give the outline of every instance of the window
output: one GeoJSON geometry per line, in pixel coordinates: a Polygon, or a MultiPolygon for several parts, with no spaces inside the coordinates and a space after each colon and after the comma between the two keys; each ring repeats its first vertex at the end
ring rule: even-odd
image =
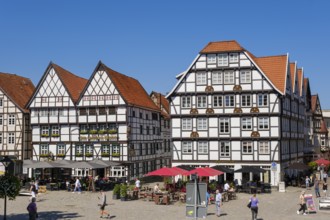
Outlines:
{"type": "Polygon", "coordinates": [[[112,145],[112,154],[119,154],[120,152],[120,146],[118,145],[112,145]]]}
{"type": "Polygon", "coordinates": [[[251,71],[243,70],[245,71],[241,71],[240,74],[240,82],[243,83],[251,83],[251,71]]]}
{"type": "Polygon", "coordinates": [[[57,116],[58,114],[58,109],[49,109],[49,116],[57,116]]]}
{"type": "Polygon", "coordinates": [[[182,152],[185,153],[192,153],[192,142],[190,142],[184,141],[186,142],[182,142],[182,152]]]}
{"type": "Polygon", "coordinates": [[[214,54],[208,54],[207,57],[207,63],[210,64],[215,64],[216,62],[216,55],[214,54]]]}
{"type": "Polygon", "coordinates": [[[79,115],[87,115],[87,110],[84,108],[80,109],[79,110],[79,115]]]}
{"type": "Polygon", "coordinates": [[[234,72],[232,71],[225,71],[224,74],[224,84],[234,84],[234,72]]]}
{"type": "Polygon", "coordinates": [[[242,118],[242,130],[251,130],[252,128],[252,118],[242,118]]]}
{"type": "Polygon", "coordinates": [[[182,130],[191,130],[192,128],[192,119],[190,118],[183,118],[182,121],[182,130]]]}
{"type": "Polygon", "coordinates": [[[218,54],[218,66],[228,66],[228,55],[226,54],[218,54]]]}
{"type": "Polygon", "coordinates": [[[207,73],[203,72],[204,73],[196,73],[196,84],[199,85],[205,85],[207,82],[207,73]]]}
{"type": "Polygon", "coordinates": [[[107,129],[107,128],[106,124],[99,124],[99,131],[106,131],[107,129]]]}
{"type": "Polygon", "coordinates": [[[252,146],[252,142],[247,141],[243,141],[242,144],[242,153],[245,154],[252,154],[252,149],[253,151],[252,146]]]}
{"type": "Polygon", "coordinates": [[[140,125],[140,134],[143,134],[143,125],[140,125]]]}
{"type": "Polygon", "coordinates": [[[217,95],[213,96],[213,107],[215,108],[224,106],[223,105],[223,97],[220,95],[217,95]]]}
{"type": "Polygon", "coordinates": [[[269,129],[269,118],[267,117],[261,117],[259,118],[258,119],[258,129],[263,130],[269,129]]]}
{"type": "Polygon", "coordinates": [[[238,61],[238,53],[230,53],[229,56],[229,62],[232,63],[237,63],[238,61]]]}
{"type": "Polygon", "coordinates": [[[48,111],[44,109],[40,109],[39,111],[39,115],[42,117],[48,116],[48,111]]]}
{"type": "Polygon", "coordinates": [[[241,103],[242,107],[250,107],[251,105],[251,99],[252,101],[251,96],[252,95],[242,95],[241,98],[241,103]]]}
{"type": "Polygon", "coordinates": [[[9,119],[8,124],[11,125],[15,125],[15,115],[11,114],[10,113],[9,117],[8,121],[9,119]]]}
{"type": "Polygon", "coordinates": [[[158,114],[156,113],[152,113],[152,120],[158,120],[158,114]]]}
{"type": "Polygon", "coordinates": [[[3,107],[3,99],[1,97],[0,102],[0,107],[3,107]]]}
{"type": "Polygon", "coordinates": [[[89,125],[89,131],[92,132],[92,133],[97,131],[97,125],[96,124],[93,124],[89,125]]]}
{"type": "Polygon", "coordinates": [[[52,126],[52,130],[51,133],[52,131],[52,136],[59,136],[60,132],[59,134],[59,126],[52,126]]]}
{"type": "Polygon", "coordinates": [[[222,81],[222,72],[212,72],[212,84],[220,84],[224,83],[222,81]]]}
{"type": "Polygon", "coordinates": [[[262,154],[268,154],[270,153],[269,142],[264,141],[260,141],[262,142],[259,142],[259,153],[262,154]]]}
{"type": "Polygon", "coordinates": [[[91,155],[93,155],[93,146],[91,145],[86,145],[85,153],[91,155]]]}
{"type": "Polygon", "coordinates": [[[83,145],[76,145],[76,155],[83,155],[84,151],[83,150],[83,145]]]}
{"type": "Polygon", "coordinates": [[[149,134],[150,130],[150,127],[148,125],[146,128],[146,134],[149,135],[150,133],[149,134]]]}
{"type": "Polygon", "coordinates": [[[234,95],[226,95],[225,98],[225,106],[228,107],[234,107],[235,106],[235,102],[234,95]]]}
{"type": "Polygon", "coordinates": [[[49,127],[47,126],[41,126],[41,136],[44,137],[48,137],[49,135],[49,127]]]}
{"type": "Polygon", "coordinates": [[[135,117],[135,111],[132,111],[132,117],[135,117]]]}
{"type": "Polygon", "coordinates": [[[139,115],[140,119],[143,119],[143,115],[140,111],[139,115]]]}
{"type": "Polygon", "coordinates": [[[268,104],[268,95],[266,94],[258,94],[258,106],[267,106],[268,104]]]}
{"type": "Polygon", "coordinates": [[[105,154],[110,154],[110,146],[108,145],[102,145],[101,149],[102,147],[102,153],[105,154]]]}
{"type": "Polygon", "coordinates": [[[229,157],[230,155],[230,142],[225,141],[221,141],[223,142],[220,142],[220,156],[223,157],[229,157]]]}
{"type": "Polygon", "coordinates": [[[208,152],[208,142],[204,141],[200,142],[198,142],[198,153],[203,154],[207,154],[208,152]]]}
{"type": "Polygon", "coordinates": [[[63,100],[63,96],[58,96],[60,97],[56,97],[57,102],[62,102],[63,100]]]}
{"type": "Polygon", "coordinates": [[[48,102],[48,98],[46,97],[41,97],[41,102],[44,103],[48,102]]]}
{"type": "Polygon", "coordinates": [[[99,108],[98,110],[98,114],[101,115],[106,115],[106,108],[99,108]]]}
{"type": "Polygon", "coordinates": [[[229,133],[230,125],[229,120],[231,119],[227,118],[221,118],[219,119],[220,121],[219,125],[220,129],[220,133],[223,134],[227,134],[229,133]]]}
{"type": "Polygon", "coordinates": [[[0,115],[0,125],[4,124],[3,123],[3,115],[0,115]]]}
{"type": "Polygon", "coordinates": [[[2,133],[0,133],[0,144],[4,143],[3,142],[2,133]]]}
{"type": "Polygon", "coordinates": [[[197,96],[197,107],[200,108],[206,108],[207,106],[207,97],[205,96],[197,96]]]}
{"type": "Polygon", "coordinates": [[[181,98],[182,100],[182,102],[181,107],[184,108],[190,108],[191,106],[191,97],[189,97],[186,96],[181,98]]]}
{"type": "Polygon", "coordinates": [[[66,151],[65,153],[66,149],[65,151],[65,145],[63,144],[61,144],[57,146],[57,154],[59,155],[60,154],[65,155],[66,151]]]}
{"type": "Polygon", "coordinates": [[[197,121],[197,129],[200,130],[207,130],[208,128],[207,118],[198,118],[197,121]]]}
{"type": "MultiPolygon", "coordinates": [[[[116,108],[114,107],[109,107],[108,110],[108,114],[111,115],[115,115],[116,113],[116,108]]],[[[135,117],[135,111],[133,111],[133,117],[135,117]]]]}
{"type": "Polygon", "coordinates": [[[97,115],[96,110],[96,108],[90,108],[89,111],[89,115],[97,115]]]}
{"type": "Polygon", "coordinates": [[[80,133],[87,133],[88,131],[87,125],[80,125],[80,133]]]}
{"type": "Polygon", "coordinates": [[[40,147],[40,155],[48,155],[49,153],[48,145],[44,144],[43,143],[40,147]]]}

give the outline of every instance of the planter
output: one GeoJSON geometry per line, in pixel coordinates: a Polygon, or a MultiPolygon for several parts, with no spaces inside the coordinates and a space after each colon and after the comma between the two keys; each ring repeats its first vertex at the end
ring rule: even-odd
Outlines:
{"type": "Polygon", "coordinates": [[[114,194],[112,197],[113,200],[117,200],[120,199],[120,195],[118,194],[114,194]]]}
{"type": "Polygon", "coordinates": [[[57,154],[56,157],[65,157],[65,154],[57,154]]]}
{"type": "Polygon", "coordinates": [[[99,129],[98,134],[106,134],[107,131],[105,130],[100,130],[99,129]]]}
{"type": "Polygon", "coordinates": [[[111,155],[108,153],[102,153],[101,156],[104,157],[109,157],[111,155]]]}
{"type": "Polygon", "coordinates": [[[93,157],[93,154],[89,153],[85,153],[85,157],[93,157]]]}
{"type": "Polygon", "coordinates": [[[120,153],[114,153],[113,152],[112,157],[120,157],[120,153]]]}
{"type": "Polygon", "coordinates": [[[87,134],[89,132],[87,131],[80,131],[80,134],[87,134]]]}
{"type": "Polygon", "coordinates": [[[41,134],[41,137],[48,138],[49,136],[49,134],[41,134]]]}
{"type": "Polygon", "coordinates": [[[117,134],[117,130],[108,130],[108,133],[111,134],[117,134]]]}
{"type": "Polygon", "coordinates": [[[97,134],[99,132],[96,130],[90,130],[89,133],[92,134],[97,134]]]}
{"type": "Polygon", "coordinates": [[[83,154],[77,154],[74,156],[79,157],[83,157],[83,154]]]}
{"type": "Polygon", "coordinates": [[[60,135],[58,134],[52,134],[51,137],[60,137],[60,135]]]}
{"type": "Polygon", "coordinates": [[[120,197],[121,201],[126,201],[126,197],[120,197]]]}

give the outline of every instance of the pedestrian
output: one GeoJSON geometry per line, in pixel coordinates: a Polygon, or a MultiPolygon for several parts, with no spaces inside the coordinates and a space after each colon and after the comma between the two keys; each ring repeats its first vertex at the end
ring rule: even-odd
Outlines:
{"type": "Polygon", "coordinates": [[[323,181],[323,188],[324,196],[327,197],[327,182],[325,181],[323,181]]]}
{"type": "Polygon", "coordinates": [[[140,181],[137,177],[135,181],[135,186],[139,191],[140,187],[140,181]]]}
{"type": "Polygon", "coordinates": [[[309,177],[307,175],[305,179],[306,189],[309,189],[310,181],[311,181],[309,177]]]}
{"type": "Polygon", "coordinates": [[[106,211],[105,210],[105,206],[107,206],[106,199],[106,195],[104,191],[102,190],[100,190],[100,196],[97,198],[99,199],[98,206],[100,206],[100,216],[101,214],[100,218],[103,218],[103,215],[107,215],[106,219],[107,218],[110,218],[110,214],[106,211]]]}
{"type": "Polygon", "coordinates": [[[327,182],[328,175],[326,171],[324,171],[323,176],[324,183],[325,182],[327,182]]]}
{"type": "Polygon", "coordinates": [[[230,187],[227,181],[224,186],[224,191],[227,192],[228,191],[230,187]]]}
{"type": "Polygon", "coordinates": [[[300,213],[300,211],[303,211],[303,215],[306,215],[306,202],[304,197],[305,193],[305,191],[302,191],[300,197],[299,196],[299,201],[300,209],[298,210],[297,211],[298,216],[300,213]]]}
{"type": "Polygon", "coordinates": [[[217,217],[220,217],[221,213],[222,200],[222,196],[219,190],[216,190],[216,197],[215,201],[216,209],[216,213],[217,217]]]}
{"type": "Polygon", "coordinates": [[[32,182],[31,185],[30,189],[31,195],[30,201],[32,201],[33,198],[36,198],[36,187],[34,182],[32,182]]]}
{"type": "Polygon", "coordinates": [[[29,214],[29,220],[36,220],[38,218],[37,207],[36,203],[36,199],[34,196],[31,200],[31,201],[27,207],[27,210],[29,214]]]}
{"type": "Polygon", "coordinates": [[[256,196],[256,194],[254,194],[253,197],[250,198],[251,206],[252,220],[256,220],[257,219],[258,209],[259,200],[258,199],[256,196]]]}
{"type": "Polygon", "coordinates": [[[319,181],[316,177],[314,183],[314,188],[316,197],[320,197],[319,186],[319,181]]]}
{"type": "Polygon", "coordinates": [[[37,201],[38,195],[39,186],[39,182],[37,179],[35,182],[35,195],[37,201]]]}
{"type": "Polygon", "coordinates": [[[80,181],[78,177],[76,177],[75,187],[73,192],[71,193],[75,193],[78,189],[78,194],[81,194],[81,185],[80,181]]]}

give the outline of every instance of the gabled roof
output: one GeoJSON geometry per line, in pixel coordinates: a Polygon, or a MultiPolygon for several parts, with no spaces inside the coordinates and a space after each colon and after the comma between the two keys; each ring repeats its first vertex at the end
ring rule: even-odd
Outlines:
{"type": "Polygon", "coordinates": [[[320,133],[328,133],[328,130],[324,119],[321,120],[320,129],[320,133]]]}
{"type": "Polygon", "coordinates": [[[199,52],[202,53],[214,53],[229,52],[244,51],[245,49],[238,43],[234,40],[232,40],[228,41],[212,42],[211,42],[199,52]]]}
{"type": "Polygon", "coordinates": [[[158,107],[156,106],[147,93],[138,80],[115,71],[111,69],[102,63],[100,61],[100,64],[108,75],[118,91],[127,104],[157,111],[159,112],[160,111],[158,107]]]}
{"type": "Polygon", "coordinates": [[[160,93],[153,91],[152,91],[150,96],[154,95],[154,96],[156,99],[156,103],[154,102],[158,107],[161,111],[161,113],[164,117],[169,118],[170,118],[170,114],[169,116],[170,111],[170,107],[169,102],[165,97],[165,96],[160,93]]]}
{"type": "Polygon", "coordinates": [[[318,95],[312,95],[311,98],[311,109],[313,113],[317,108],[318,99],[318,95]]]}
{"type": "Polygon", "coordinates": [[[295,90],[295,77],[296,67],[296,63],[290,63],[290,75],[292,88],[292,92],[296,91],[295,90]]]}
{"type": "Polygon", "coordinates": [[[263,72],[275,87],[284,94],[285,94],[286,88],[286,80],[288,55],[281,55],[277,56],[259,57],[254,59],[257,64],[261,69],[263,72]]]}
{"type": "Polygon", "coordinates": [[[70,95],[74,103],[75,103],[78,101],[80,94],[83,90],[88,80],[75,75],[72,73],[57,65],[53,63],[49,64],[52,66],[70,95]]]}
{"type": "Polygon", "coordinates": [[[28,109],[25,108],[25,106],[29,100],[35,89],[35,87],[30,79],[13,74],[5,73],[0,73],[0,88],[9,98],[12,101],[24,112],[28,112],[28,109]]]}
{"type": "Polygon", "coordinates": [[[303,85],[304,87],[303,80],[303,69],[301,68],[299,68],[297,73],[298,81],[298,91],[300,96],[304,95],[303,94],[303,85]]]}

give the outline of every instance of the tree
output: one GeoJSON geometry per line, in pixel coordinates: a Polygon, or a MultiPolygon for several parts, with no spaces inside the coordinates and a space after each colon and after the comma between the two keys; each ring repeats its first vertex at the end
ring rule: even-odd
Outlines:
{"type": "Polygon", "coordinates": [[[0,198],[5,198],[5,196],[9,198],[9,200],[14,200],[16,196],[20,195],[19,194],[20,188],[20,181],[17,177],[10,174],[6,174],[1,176],[0,177],[0,198]]]}

